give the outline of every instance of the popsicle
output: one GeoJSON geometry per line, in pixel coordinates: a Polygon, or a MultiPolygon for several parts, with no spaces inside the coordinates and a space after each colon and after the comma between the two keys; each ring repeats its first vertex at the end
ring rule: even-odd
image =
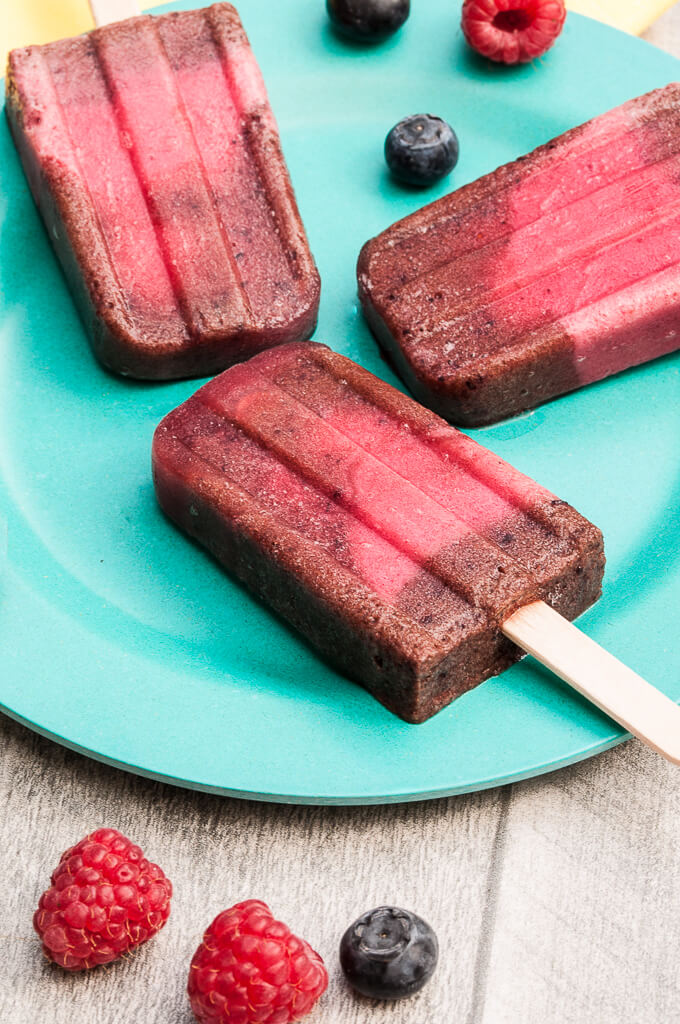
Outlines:
{"type": "Polygon", "coordinates": [[[627,103],[569,131],[529,154],[429,205],[386,230],[363,246],[358,265],[359,293],[368,323],[413,394],[436,412],[455,423],[472,426],[490,423],[533,407],[556,396],[680,348],[680,84],[671,84],[627,103]]]}
{"type": "Polygon", "coordinates": [[[315,342],[275,348],[223,373],[162,420],[153,441],[153,472],[158,499],[165,512],[302,633],[342,672],[361,683],[391,710],[409,722],[421,722],[462,693],[511,664],[521,653],[501,632],[500,622],[518,608],[541,598],[569,619],[578,615],[599,597],[604,563],[602,534],[575,510],[422,407],[344,357],[315,342]]]}
{"type": "Polygon", "coordinates": [[[96,355],[109,369],[134,377],[160,379],[211,374],[274,344],[308,338],[316,323],[320,283],[299,214],[262,77],[235,9],[225,2],[203,9],[153,17],[142,16],[103,26],[81,37],[11,51],[6,82],[8,120],[35,200],[78,305],[96,355]]]}

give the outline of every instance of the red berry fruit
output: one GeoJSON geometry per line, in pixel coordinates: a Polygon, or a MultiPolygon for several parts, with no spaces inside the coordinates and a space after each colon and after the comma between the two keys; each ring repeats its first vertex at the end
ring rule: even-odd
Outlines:
{"type": "Polygon", "coordinates": [[[304,941],[294,936],[286,925],[274,919],[268,906],[259,900],[248,900],[220,913],[207,930],[192,960],[188,984],[191,1006],[199,1024],[287,1024],[303,1019],[328,986],[328,975],[321,957],[304,941]]]}
{"type": "Polygon", "coordinates": [[[145,859],[141,849],[115,829],[100,828],[63,853],[51,877],[51,886],[42,895],[33,919],[34,928],[41,938],[45,956],[67,970],[78,971],[109,963],[148,940],[162,928],[169,916],[172,887],[161,868],[145,859]]]}
{"type": "Polygon", "coordinates": [[[561,31],[566,17],[565,0],[464,0],[462,11],[462,26],[465,37],[470,46],[482,55],[494,61],[510,64],[529,61],[540,56],[550,48],[561,31]]]}

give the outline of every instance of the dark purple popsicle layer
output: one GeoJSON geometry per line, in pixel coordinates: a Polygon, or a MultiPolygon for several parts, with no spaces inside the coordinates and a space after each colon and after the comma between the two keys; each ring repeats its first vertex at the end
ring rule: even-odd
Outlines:
{"type": "Polygon", "coordinates": [[[310,337],[318,312],[319,282],[296,205],[264,84],[235,9],[225,3],[201,10],[132,19],[95,30],[85,36],[11,52],[7,80],[7,115],[31,188],[76,297],[97,355],[105,365],[125,375],[160,379],[213,373],[270,345],[310,337]]]}
{"type": "Polygon", "coordinates": [[[153,440],[153,470],[158,500],[167,514],[310,640],[334,664],[407,721],[422,722],[455,697],[511,664],[521,654],[499,631],[504,617],[521,605],[541,597],[572,619],[599,596],[604,560],[601,533],[572,508],[396,390],[324,346],[310,343],[278,347],[220,375],[162,421],[153,440]]]}
{"type": "Polygon", "coordinates": [[[369,324],[415,395],[434,410],[456,423],[479,426],[512,415],[563,393],[677,349],[680,340],[680,87],[675,83],[615,109],[411,215],[367,243],[360,256],[358,270],[359,292],[369,324]]]}

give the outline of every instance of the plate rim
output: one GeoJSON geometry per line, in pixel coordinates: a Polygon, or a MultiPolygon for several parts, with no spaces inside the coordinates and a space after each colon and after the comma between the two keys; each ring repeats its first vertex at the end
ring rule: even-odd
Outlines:
{"type": "MultiPolygon", "coordinates": [[[[307,805],[375,805],[440,799],[507,785],[552,772],[595,756],[625,741],[631,737],[612,723],[612,735],[552,761],[526,767],[500,777],[490,778],[473,783],[433,789],[400,788],[400,792],[385,794],[355,794],[339,795],[327,793],[320,795],[280,793],[231,788],[227,786],[219,786],[171,775],[116,757],[64,736],[24,715],[18,708],[7,705],[0,695],[0,708],[8,717],[44,737],[82,755],[121,770],[170,785],[234,798],[276,803],[307,805]]],[[[601,31],[632,39],[627,34],[587,16],[569,12],[569,19],[594,23],[601,31]]],[[[660,50],[645,40],[634,39],[634,46],[643,44],[666,62],[675,64],[680,75],[680,60],[660,50]]],[[[185,2],[150,8],[151,13],[176,8],[201,6],[185,2]]],[[[10,497],[5,476],[0,465],[0,497],[10,497]]],[[[249,0],[240,0],[244,10],[249,0]]],[[[37,542],[42,544],[42,538],[36,535],[37,542]]],[[[0,535],[0,555],[2,546],[0,535]]]]}

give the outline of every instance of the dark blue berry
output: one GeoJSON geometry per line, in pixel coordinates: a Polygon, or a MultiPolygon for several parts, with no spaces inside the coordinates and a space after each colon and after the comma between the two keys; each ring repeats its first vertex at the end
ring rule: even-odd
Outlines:
{"type": "Polygon", "coordinates": [[[340,963],[348,981],[360,994],[377,999],[397,999],[412,995],[422,988],[435,970],[438,956],[438,941],[432,928],[418,916],[399,908],[382,906],[365,914],[354,922],[343,935],[340,946],[340,963]]]}
{"type": "Polygon", "coordinates": [[[345,35],[359,41],[371,42],[383,40],[398,30],[406,21],[410,12],[410,0],[327,0],[327,8],[330,19],[335,28],[345,35]]]}
{"type": "Polygon", "coordinates": [[[433,183],[451,172],[458,160],[459,146],[456,134],[447,122],[430,114],[419,114],[405,118],[392,128],[385,141],[385,157],[390,170],[397,179],[408,184],[425,186],[433,183]]]}

